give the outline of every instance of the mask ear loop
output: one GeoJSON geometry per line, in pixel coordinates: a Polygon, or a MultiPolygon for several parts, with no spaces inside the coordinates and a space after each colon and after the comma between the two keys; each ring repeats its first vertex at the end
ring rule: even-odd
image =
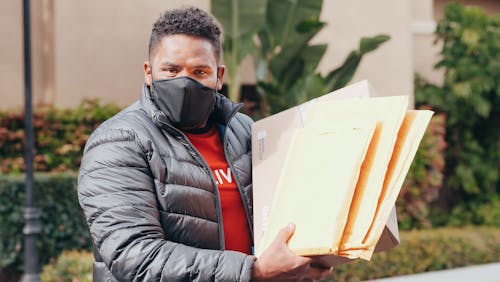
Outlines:
{"type": "Polygon", "coordinates": [[[153,93],[153,84],[154,80],[153,75],[153,66],[151,62],[150,61],[151,77],[151,84],[146,86],[149,88],[149,95],[151,100],[155,102],[156,102],[156,98],[154,94],[153,93]]]}

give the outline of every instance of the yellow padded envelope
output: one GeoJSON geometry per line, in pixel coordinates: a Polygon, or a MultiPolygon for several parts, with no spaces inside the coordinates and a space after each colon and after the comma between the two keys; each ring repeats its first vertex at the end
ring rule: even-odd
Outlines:
{"type": "Polygon", "coordinates": [[[331,254],[335,253],[342,234],[342,226],[346,223],[348,209],[359,173],[361,164],[373,134],[375,123],[370,122],[362,128],[325,129],[311,128],[305,128],[295,131],[279,181],[269,217],[269,225],[256,251],[257,256],[260,256],[276,237],[280,229],[284,227],[290,222],[296,223],[296,231],[288,243],[289,248],[297,255],[310,255],[331,254]],[[308,209],[301,209],[306,202],[308,209]]]}
{"type": "Polygon", "coordinates": [[[320,124],[331,123],[339,126],[359,117],[369,118],[377,123],[374,135],[369,146],[366,157],[362,162],[361,171],[349,210],[349,213],[340,244],[338,254],[348,258],[358,258],[367,247],[363,242],[374,218],[387,167],[391,156],[399,128],[407,110],[408,102],[408,96],[376,97],[375,98],[357,99],[318,103],[315,107],[306,123],[306,127],[316,127],[320,124]]]}
{"type": "Polygon", "coordinates": [[[380,236],[384,228],[393,206],[396,200],[420,143],[423,136],[433,114],[433,111],[423,110],[413,110],[407,112],[399,131],[398,136],[385,178],[383,188],[379,197],[377,210],[371,227],[363,242],[369,248],[361,254],[361,258],[369,259],[373,252],[380,236]]]}

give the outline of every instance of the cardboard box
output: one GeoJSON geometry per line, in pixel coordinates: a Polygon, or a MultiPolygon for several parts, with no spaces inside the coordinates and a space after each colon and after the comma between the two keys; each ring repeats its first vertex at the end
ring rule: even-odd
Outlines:
{"type": "MultiPolygon", "coordinates": [[[[328,94],[308,102],[259,121],[252,126],[253,176],[254,222],[254,244],[258,254],[262,251],[261,238],[268,225],[269,215],[274,198],[274,194],[279,182],[280,173],[285,164],[288,151],[294,132],[298,129],[303,128],[308,116],[309,111],[315,103],[319,103],[341,99],[348,99],[365,98],[373,96],[374,91],[367,81],[363,81],[328,94]]],[[[393,209],[375,249],[375,252],[387,250],[399,244],[399,236],[395,209],[393,209]]],[[[330,255],[316,257],[325,264],[332,266],[351,261],[348,258],[330,255]]],[[[325,213],[329,212],[326,206],[325,213]]]]}

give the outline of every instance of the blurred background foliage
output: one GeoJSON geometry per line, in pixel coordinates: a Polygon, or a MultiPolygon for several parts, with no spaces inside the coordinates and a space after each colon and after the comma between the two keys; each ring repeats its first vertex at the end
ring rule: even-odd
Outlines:
{"type": "MultiPolygon", "coordinates": [[[[499,179],[500,163],[500,61],[498,49],[500,45],[500,16],[487,16],[480,8],[450,4],[445,9],[445,18],[439,22],[436,32],[436,42],[442,43],[441,58],[435,67],[445,71],[445,78],[442,84],[434,85],[417,76],[415,83],[416,108],[432,109],[436,112],[423,139],[397,202],[402,244],[390,252],[375,255],[372,263],[354,262],[338,268],[334,274],[337,281],[350,281],[448,268],[494,261],[499,261],[500,215],[499,179]],[[465,225],[479,225],[492,227],[463,228],[465,225]],[[450,226],[462,228],[450,230],[450,226]]],[[[318,1],[298,1],[256,1],[254,5],[266,5],[255,10],[259,15],[245,15],[241,5],[239,17],[261,19],[261,23],[244,26],[238,18],[220,20],[227,30],[228,21],[234,25],[224,43],[225,56],[230,56],[238,66],[246,55],[254,56],[259,89],[266,110],[257,117],[276,112],[348,84],[363,55],[375,49],[389,38],[383,35],[361,39],[359,49],[351,52],[342,65],[325,76],[315,72],[326,45],[310,45],[310,39],[324,26],[319,20],[318,1]],[[290,9],[287,15],[271,13],[276,9],[290,9]]],[[[81,273],[77,281],[87,281],[89,268],[76,266],[80,256],[85,260],[92,261],[89,253],[67,252],[56,260],[63,250],[91,249],[88,231],[76,197],[76,175],[85,143],[89,135],[99,124],[119,111],[118,107],[93,100],[84,102],[75,109],[44,108],[36,110],[34,119],[36,139],[35,166],[37,171],[35,186],[41,211],[42,234],[39,243],[42,262],[52,264],[44,268],[43,281],[60,281],[49,277],[71,277],[67,273],[81,273]]],[[[22,210],[24,199],[24,151],[23,112],[0,112],[0,245],[0,281],[9,281],[9,277],[18,277],[22,266],[22,210]]],[[[215,4],[239,2],[242,6],[245,1],[213,1],[215,4]]],[[[230,15],[232,10],[216,12],[213,4],[214,14],[230,15]]],[[[227,9],[235,7],[228,4],[227,9]]]]}
{"type": "MultiPolygon", "coordinates": [[[[59,109],[52,107],[36,109],[33,119],[35,134],[35,153],[34,160],[35,170],[41,172],[63,172],[69,170],[77,170],[81,160],[84,145],[92,132],[99,124],[119,111],[119,107],[110,104],[102,105],[96,100],[83,101],[76,109],[59,109]]],[[[24,112],[0,112],[0,153],[2,157],[0,161],[0,173],[11,174],[19,173],[24,171],[24,112]]]]}
{"type": "MultiPolygon", "coordinates": [[[[479,228],[442,228],[432,231],[424,230],[402,231],[401,236],[402,244],[389,252],[375,253],[370,262],[359,260],[336,267],[330,279],[322,280],[325,281],[350,282],[423,272],[439,270],[498,261],[500,260],[500,241],[499,230],[494,228],[481,227],[479,228]]],[[[65,251],[56,259],[44,267],[41,277],[43,282],[56,281],[65,281],[80,282],[89,281],[93,259],[91,251],[65,251]]]]}
{"type": "Polygon", "coordinates": [[[390,37],[382,34],[372,37],[363,37],[360,41],[358,49],[350,52],[342,65],[324,75],[317,72],[317,68],[327,48],[327,44],[312,44],[311,41],[325,25],[320,19],[323,0],[272,1],[260,0],[251,2],[243,0],[212,0],[212,12],[223,26],[224,32],[224,61],[228,68],[229,97],[234,101],[240,101],[241,82],[238,71],[240,65],[246,56],[251,56],[255,65],[256,73],[257,89],[261,99],[260,112],[254,118],[264,117],[270,114],[276,113],[345,86],[352,78],[364,55],[378,48],[380,44],[386,42],[390,37]]]}
{"type": "Polygon", "coordinates": [[[93,280],[92,272],[93,266],[93,254],[89,251],[67,250],[62,252],[60,256],[51,263],[44,266],[40,277],[42,282],[64,282],[68,281],[75,282],[92,282],[93,280]]]}
{"type": "MultiPolygon", "coordinates": [[[[51,259],[55,258],[65,249],[91,249],[90,235],[81,209],[78,203],[76,189],[76,172],[59,173],[35,173],[35,181],[34,186],[37,197],[37,204],[40,211],[40,221],[41,231],[38,242],[39,256],[41,265],[48,263],[51,259]]],[[[23,254],[22,247],[24,220],[25,179],[23,174],[15,175],[0,174],[0,281],[15,281],[22,271],[23,263],[23,254]]]]}
{"type": "Polygon", "coordinates": [[[442,85],[433,85],[417,77],[415,98],[417,105],[429,105],[437,112],[445,115],[447,119],[445,140],[448,146],[445,152],[446,161],[444,182],[438,203],[434,208],[434,220],[437,225],[448,224],[456,225],[469,224],[489,224],[498,226],[500,215],[499,179],[500,171],[500,39],[500,15],[489,16],[477,7],[471,6],[465,7],[457,3],[446,5],[444,19],[439,22],[436,31],[436,41],[442,43],[441,58],[435,67],[445,71],[445,77],[442,85]]]}
{"type": "Polygon", "coordinates": [[[466,228],[437,228],[433,230],[420,230],[404,231],[400,233],[401,244],[388,252],[375,253],[370,261],[358,260],[335,268],[333,275],[328,281],[336,281],[340,282],[357,281],[426,272],[500,261],[500,233],[498,228],[484,227],[470,227],[466,228]]]}

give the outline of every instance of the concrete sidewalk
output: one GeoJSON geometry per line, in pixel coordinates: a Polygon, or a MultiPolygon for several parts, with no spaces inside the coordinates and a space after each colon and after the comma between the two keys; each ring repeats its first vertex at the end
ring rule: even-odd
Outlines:
{"type": "Polygon", "coordinates": [[[400,276],[395,277],[378,279],[368,281],[375,282],[423,282],[421,281],[430,282],[445,282],[449,281],[460,282],[500,282],[500,262],[494,263],[446,270],[440,271],[428,272],[419,274],[400,276]]]}

